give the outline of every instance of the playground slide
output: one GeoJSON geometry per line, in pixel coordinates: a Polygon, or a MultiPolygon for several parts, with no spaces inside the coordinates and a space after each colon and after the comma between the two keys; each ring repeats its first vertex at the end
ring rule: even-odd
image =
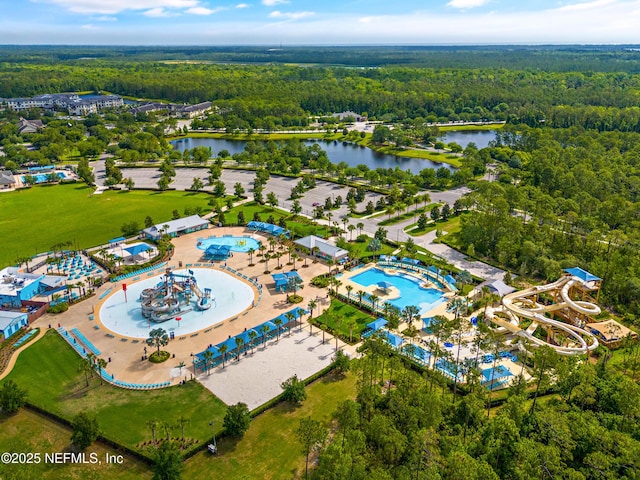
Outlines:
{"type": "Polygon", "coordinates": [[[578,281],[572,279],[568,282],[567,282],[561,290],[561,295],[565,303],[571,308],[581,313],[586,315],[593,316],[597,315],[601,313],[601,309],[596,305],[592,303],[583,301],[575,301],[570,298],[569,293],[570,288],[578,281]]]}
{"type": "Polygon", "coordinates": [[[555,282],[546,285],[533,287],[506,295],[502,300],[503,306],[487,309],[487,319],[499,326],[504,328],[519,336],[526,338],[537,346],[546,345],[550,346],[561,354],[567,354],[585,353],[596,348],[599,343],[596,337],[589,332],[573,325],[552,319],[543,314],[548,312],[561,309],[568,308],[586,315],[596,315],[601,312],[598,306],[589,302],[572,300],[569,295],[570,288],[579,281],[570,276],[563,276],[555,282]],[[518,327],[522,317],[533,321],[536,326],[550,326],[563,331],[580,345],[573,347],[564,347],[550,344],[533,336],[534,328],[528,328],[525,332],[518,327]],[[555,291],[559,290],[562,301],[551,305],[544,305],[538,304],[528,297],[544,292],[555,291]],[[506,316],[509,321],[497,317],[497,313],[506,316]],[[590,339],[589,345],[585,340],[584,336],[590,339]]]}
{"type": "Polygon", "coordinates": [[[203,295],[199,288],[195,282],[196,281],[192,281],[191,286],[192,291],[193,291],[198,298],[198,299],[202,299],[203,297],[203,295]]]}

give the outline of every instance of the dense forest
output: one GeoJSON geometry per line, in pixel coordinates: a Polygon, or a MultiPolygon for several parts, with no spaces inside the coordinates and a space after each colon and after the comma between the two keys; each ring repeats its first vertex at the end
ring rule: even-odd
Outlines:
{"type": "Polygon", "coordinates": [[[262,64],[169,63],[162,61],[135,61],[116,57],[64,61],[60,63],[20,61],[6,61],[0,64],[0,97],[19,97],[51,92],[78,91],[106,91],[134,97],[193,103],[209,100],[215,102],[229,123],[239,128],[262,128],[271,123],[286,126],[307,124],[309,116],[351,110],[375,119],[415,126],[427,122],[502,120],[536,126],[542,121],[546,126],[564,128],[575,126],[599,130],[640,131],[640,109],[637,104],[640,81],[633,71],[640,63],[640,53],[630,51],[617,52],[599,51],[576,56],[583,59],[601,55],[614,58],[621,63],[618,70],[609,72],[610,67],[579,70],[575,69],[567,51],[545,50],[524,51],[524,56],[537,55],[548,58],[555,68],[517,68],[520,52],[471,50],[450,55],[458,60],[457,67],[419,66],[420,62],[409,65],[353,68],[338,66],[301,66],[262,64]],[[491,56],[496,62],[476,68],[460,68],[466,57],[475,55],[491,56]],[[503,56],[514,62],[511,66],[495,66],[503,56]]]}
{"type": "Polygon", "coordinates": [[[497,182],[479,182],[476,190],[467,200],[475,213],[466,217],[459,236],[464,250],[491,257],[503,265],[521,274],[553,279],[558,277],[562,268],[579,265],[603,278],[603,300],[626,314],[628,320],[635,321],[640,313],[640,278],[638,218],[640,196],[640,134],[616,131],[602,133],[577,127],[568,129],[532,128],[521,125],[506,128],[498,136],[495,147],[481,151],[476,155],[488,155],[496,164],[497,182]]]}
{"type": "Polygon", "coordinates": [[[369,343],[370,354],[356,364],[355,371],[359,378],[357,399],[343,401],[334,415],[337,425],[331,443],[320,452],[314,478],[323,480],[366,479],[472,480],[513,479],[523,480],[564,478],[573,480],[600,479],[637,479],[640,471],[640,432],[638,428],[640,397],[640,387],[628,377],[609,367],[603,358],[596,365],[576,361],[576,357],[560,357],[547,347],[536,351],[532,359],[534,388],[543,392],[555,380],[556,396],[543,403],[528,399],[522,383],[516,381],[497,414],[488,416],[485,406],[490,394],[473,379],[469,382],[469,393],[458,401],[451,402],[431,375],[423,376],[405,366],[386,344],[375,339],[369,343]]]}

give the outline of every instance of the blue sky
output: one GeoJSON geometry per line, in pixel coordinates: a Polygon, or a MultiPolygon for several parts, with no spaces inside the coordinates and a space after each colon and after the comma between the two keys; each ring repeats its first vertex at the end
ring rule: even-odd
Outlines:
{"type": "Polygon", "coordinates": [[[522,43],[546,44],[555,43],[640,43],[640,0],[280,0],[0,0],[5,7],[0,22],[0,44],[93,44],[128,45],[234,45],[411,44],[489,44],[522,43]]]}

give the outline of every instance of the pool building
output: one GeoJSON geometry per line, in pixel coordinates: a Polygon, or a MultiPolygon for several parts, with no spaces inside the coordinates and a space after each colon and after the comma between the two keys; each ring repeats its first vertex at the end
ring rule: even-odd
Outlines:
{"type": "Polygon", "coordinates": [[[0,310],[0,341],[8,338],[15,333],[28,324],[28,315],[26,312],[6,311],[0,310]]]}
{"type": "Polygon", "coordinates": [[[52,290],[63,287],[67,277],[59,276],[50,276],[42,274],[35,274],[23,272],[14,267],[8,267],[0,271],[0,307],[5,308],[12,308],[21,307],[23,301],[27,301],[39,294],[52,290]]]}
{"type": "Polygon", "coordinates": [[[207,229],[209,225],[209,221],[200,217],[199,215],[192,215],[190,216],[174,220],[173,220],[144,229],[143,232],[147,238],[156,241],[160,239],[165,233],[171,237],[176,237],[182,234],[186,234],[202,230],[207,229]]]}

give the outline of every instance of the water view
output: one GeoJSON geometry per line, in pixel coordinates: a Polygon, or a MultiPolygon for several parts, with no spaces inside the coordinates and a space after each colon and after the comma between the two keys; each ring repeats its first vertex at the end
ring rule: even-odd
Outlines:
{"type": "MultiPolygon", "coordinates": [[[[448,164],[422,159],[403,157],[379,153],[368,148],[346,142],[315,140],[306,140],[302,143],[308,146],[318,143],[326,153],[332,163],[344,162],[353,167],[362,164],[367,165],[370,169],[383,168],[393,168],[398,167],[416,174],[427,167],[435,169],[443,167],[454,172],[455,168],[448,164]]],[[[243,151],[247,142],[215,138],[192,138],[188,137],[171,141],[172,146],[181,152],[199,146],[210,147],[215,155],[222,150],[227,150],[230,154],[239,153],[243,151]]]]}
{"type": "Polygon", "coordinates": [[[478,149],[486,148],[491,140],[495,140],[496,134],[494,130],[461,130],[457,131],[446,131],[443,137],[438,138],[445,143],[449,143],[454,142],[460,145],[464,148],[471,142],[475,143],[478,149]]]}

